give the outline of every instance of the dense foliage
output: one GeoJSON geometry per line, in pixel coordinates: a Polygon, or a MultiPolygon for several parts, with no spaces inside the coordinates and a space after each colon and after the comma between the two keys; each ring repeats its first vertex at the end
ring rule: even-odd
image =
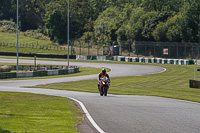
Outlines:
{"type": "MultiPolygon", "coordinates": [[[[77,39],[103,41],[115,40],[142,41],[161,41],[184,42],[200,42],[200,4],[199,0],[70,0],[70,39],[77,39]]],[[[67,10],[67,0],[19,0],[19,15],[20,29],[21,31],[34,30],[38,29],[42,33],[49,36],[52,40],[61,44],[65,44],[67,39],[67,17],[68,19],[67,10]]],[[[10,20],[16,22],[16,0],[1,0],[0,7],[0,20],[10,20]]]]}

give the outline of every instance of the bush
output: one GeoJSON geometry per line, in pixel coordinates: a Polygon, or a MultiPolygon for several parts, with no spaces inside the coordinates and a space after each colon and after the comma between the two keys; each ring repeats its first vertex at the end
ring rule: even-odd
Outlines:
{"type": "Polygon", "coordinates": [[[31,37],[35,39],[46,40],[50,40],[50,38],[46,36],[43,35],[45,34],[40,33],[40,32],[39,28],[38,30],[28,30],[25,32],[23,32],[19,33],[27,37],[31,37]]]}
{"type": "Polygon", "coordinates": [[[3,32],[16,32],[17,26],[18,25],[14,24],[16,23],[11,20],[10,21],[6,20],[2,20],[1,22],[0,20],[0,31],[3,32]]]}
{"type": "MultiPolygon", "coordinates": [[[[16,33],[17,29],[17,25],[11,20],[10,21],[6,20],[2,20],[1,22],[0,20],[0,32],[3,32],[16,33]]],[[[25,36],[27,37],[31,37],[35,39],[46,40],[50,40],[49,37],[45,36],[41,33],[39,29],[37,30],[28,30],[24,32],[20,32],[20,34],[25,36]]]]}
{"type": "Polygon", "coordinates": [[[1,66],[0,68],[0,72],[10,72],[11,70],[11,66],[10,66],[4,65],[6,66],[1,66]]]}

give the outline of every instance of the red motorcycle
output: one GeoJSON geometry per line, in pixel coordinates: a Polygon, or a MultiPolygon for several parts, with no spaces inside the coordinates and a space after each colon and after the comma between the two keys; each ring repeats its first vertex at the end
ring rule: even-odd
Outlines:
{"type": "Polygon", "coordinates": [[[100,91],[99,89],[100,93],[100,96],[104,96],[102,95],[107,96],[107,92],[109,88],[110,82],[107,77],[102,77],[100,81],[100,91]]]}

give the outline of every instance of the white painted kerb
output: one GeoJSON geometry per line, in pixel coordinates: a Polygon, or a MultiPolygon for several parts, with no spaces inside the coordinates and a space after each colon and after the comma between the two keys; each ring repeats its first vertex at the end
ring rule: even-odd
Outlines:
{"type": "Polygon", "coordinates": [[[99,133],[105,133],[96,123],[91,116],[87,110],[83,103],[76,99],[69,97],[68,98],[73,100],[77,102],[81,107],[83,110],[83,111],[88,119],[91,123],[96,129],[99,133]]]}

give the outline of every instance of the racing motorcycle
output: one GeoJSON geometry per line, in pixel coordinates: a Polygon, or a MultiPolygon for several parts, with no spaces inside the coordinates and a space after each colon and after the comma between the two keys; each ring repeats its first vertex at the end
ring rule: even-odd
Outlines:
{"type": "Polygon", "coordinates": [[[100,96],[104,96],[102,95],[107,96],[107,92],[109,88],[110,82],[107,77],[102,77],[100,81],[100,86],[99,93],[100,91],[100,96]]]}

